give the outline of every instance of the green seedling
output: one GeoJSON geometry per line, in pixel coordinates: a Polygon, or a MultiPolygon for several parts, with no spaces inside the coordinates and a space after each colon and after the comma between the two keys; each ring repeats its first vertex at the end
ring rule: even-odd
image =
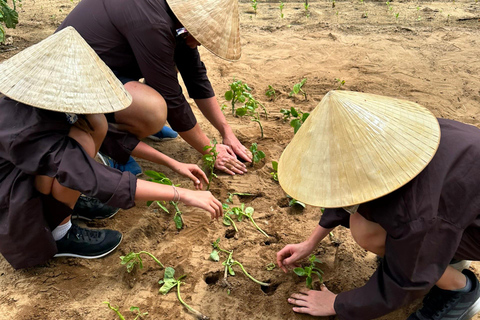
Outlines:
{"type": "Polygon", "coordinates": [[[338,84],[337,90],[341,90],[341,89],[345,84],[346,83],[345,80],[338,78],[335,79],[335,80],[338,84]]]}
{"type": "Polygon", "coordinates": [[[276,90],[270,85],[268,85],[268,89],[266,90],[265,95],[273,101],[275,101],[276,97],[276,90]]]}
{"type": "MultiPolygon", "coordinates": [[[[251,121],[258,123],[259,126],[261,131],[261,138],[265,137],[264,136],[264,133],[262,124],[260,120],[260,116],[258,111],[257,110],[258,106],[261,105],[257,100],[253,99],[248,99],[245,103],[243,107],[239,108],[237,108],[235,112],[237,116],[244,116],[246,115],[251,117],[251,121]]],[[[266,115],[266,111],[264,107],[264,109],[266,115]]]]}
{"type": "Polygon", "coordinates": [[[249,150],[251,151],[252,155],[252,166],[253,168],[254,164],[260,162],[260,160],[265,158],[265,154],[263,151],[259,150],[258,149],[257,143],[252,143],[252,144],[249,150]]]}
{"type": "Polygon", "coordinates": [[[284,12],[283,14],[284,4],[281,0],[279,6],[280,11],[280,15],[283,20],[284,17],[284,12]]]}
{"type": "Polygon", "coordinates": [[[6,31],[3,25],[4,24],[6,28],[15,28],[18,23],[18,14],[16,10],[16,0],[12,0],[12,2],[13,8],[12,8],[8,5],[7,0],[0,0],[0,43],[4,43],[5,41],[5,37],[6,31]]]}
{"type": "Polygon", "coordinates": [[[305,91],[302,88],[305,84],[307,80],[307,78],[303,78],[301,81],[301,82],[294,84],[294,85],[291,92],[289,94],[291,97],[299,93],[302,93],[304,97],[305,100],[307,100],[307,95],[305,91]]]}
{"type": "Polygon", "coordinates": [[[280,111],[284,116],[283,120],[285,121],[293,117],[293,118],[290,122],[290,126],[294,128],[294,133],[296,134],[304,122],[305,122],[309,115],[309,113],[305,113],[292,107],[289,109],[281,109],[280,111]]]}
{"type": "MultiPolygon", "coordinates": [[[[336,1],[334,0],[332,0],[332,8],[335,8],[336,6],[336,1]]],[[[337,10],[337,12],[338,12],[338,11],[337,10]]],[[[337,13],[337,15],[338,15],[338,14],[337,13]]]]}
{"type": "Polygon", "coordinates": [[[163,270],[164,266],[153,254],[152,254],[146,251],[141,251],[137,253],[131,252],[125,256],[120,257],[122,265],[126,265],[127,271],[129,273],[134,269],[137,264],[141,270],[143,267],[143,263],[142,259],[140,255],[142,254],[150,256],[163,270]]]}
{"type": "Polygon", "coordinates": [[[308,19],[310,17],[309,6],[308,1],[305,1],[304,5],[305,13],[305,14],[308,19]]]}
{"type": "MultiPolygon", "coordinates": [[[[237,221],[242,222],[244,217],[246,217],[251,221],[258,231],[264,235],[264,236],[269,237],[268,234],[263,231],[256,223],[253,218],[254,208],[252,207],[245,207],[245,203],[242,203],[240,207],[235,207],[229,208],[228,204],[224,204],[223,207],[224,211],[224,215],[235,216],[237,217],[237,221]]],[[[225,222],[225,217],[224,220],[225,222]]]]}
{"type": "Polygon", "coordinates": [[[251,101],[249,105],[255,105],[255,109],[259,105],[263,108],[266,119],[268,116],[265,106],[255,99],[251,93],[252,89],[245,83],[240,80],[235,81],[235,80],[229,85],[231,89],[225,92],[225,98],[227,101],[231,101],[232,107],[232,115],[236,116],[236,111],[235,107],[237,102],[245,104],[251,101]]]}
{"type": "MultiPolygon", "coordinates": [[[[131,306],[130,309],[131,312],[136,312],[136,318],[135,316],[134,320],[143,319],[147,314],[148,316],[148,312],[140,313],[140,311],[138,307],[131,306]]],[[[120,320],[125,320],[125,318],[120,312],[118,307],[114,307],[108,302],[104,302],[102,303],[107,304],[108,307],[116,313],[120,320]]]]}
{"type": "Polygon", "coordinates": [[[267,264],[266,266],[266,270],[271,271],[275,269],[276,268],[276,264],[272,262],[272,263],[267,264]]]}
{"type": "Polygon", "coordinates": [[[166,295],[172,288],[177,287],[177,297],[181,304],[187,308],[197,319],[202,320],[208,320],[209,318],[198,311],[191,307],[181,298],[180,291],[180,286],[184,283],[180,280],[185,279],[186,275],[183,275],[176,280],[174,276],[176,271],[171,267],[166,267],[163,280],[158,281],[162,286],[158,291],[164,295],[166,295]]]}
{"type": "Polygon", "coordinates": [[[235,192],[233,193],[228,193],[228,198],[227,196],[226,202],[233,203],[233,196],[237,195],[238,196],[254,196],[254,194],[248,193],[239,193],[235,192]]]}
{"type": "Polygon", "coordinates": [[[215,163],[217,159],[218,153],[216,149],[217,142],[215,138],[212,145],[205,146],[202,150],[207,152],[207,153],[203,155],[202,159],[204,164],[205,171],[207,172],[208,176],[208,183],[207,190],[209,190],[211,182],[214,177],[217,178],[217,175],[214,173],[215,163]]]}
{"type": "Polygon", "coordinates": [[[399,17],[399,13],[396,13],[395,16],[395,17],[397,21],[399,17]]]}
{"type": "Polygon", "coordinates": [[[305,204],[304,203],[297,200],[288,195],[287,196],[288,200],[289,198],[289,206],[292,207],[296,205],[301,206],[301,207],[305,208],[305,204]]]}
{"type": "MultiPolygon", "coordinates": [[[[176,187],[180,185],[174,185],[173,183],[165,174],[150,170],[143,172],[149,177],[148,181],[150,181],[161,184],[165,185],[174,186],[176,187]]],[[[182,214],[178,206],[179,201],[168,201],[174,207],[175,211],[174,218],[173,218],[175,225],[178,230],[182,229],[183,225],[183,221],[182,214]]],[[[171,213],[166,207],[166,201],[147,201],[147,206],[149,206],[155,202],[161,209],[167,213],[171,213]]]]}
{"type": "Polygon", "coordinates": [[[312,289],[312,284],[313,282],[312,275],[315,274],[318,276],[320,282],[323,283],[323,276],[322,278],[323,271],[315,266],[316,263],[322,263],[316,256],[312,254],[309,258],[310,265],[306,267],[298,267],[293,270],[295,274],[296,274],[301,277],[302,276],[306,276],[306,284],[307,288],[312,289]]]}
{"type": "Polygon", "coordinates": [[[257,4],[258,6],[257,0],[251,0],[251,5],[254,10],[255,16],[257,13],[257,4]]]}
{"type": "Polygon", "coordinates": [[[240,262],[233,259],[233,250],[230,251],[223,249],[219,246],[220,238],[219,238],[214,242],[212,244],[213,250],[210,256],[212,258],[213,251],[215,252],[214,257],[219,259],[213,261],[220,261],[219,253],[222,252],[226,254],[228,258],[221,263],[225,267],[224,272],[224,277],[223,281],[229,288],[231,287],[227,279],[228,275],[234,276],[235,274],[233,267],[238,264],[242,271],[249,279],[262,286],[270,286],[270,284],[262,282],[258,280],[253,277],[248,273],[240,262]]]}
{"type": "Polygon", "coordinates": [[[270,173],[272,177],[273,180],[278,182],[278,162],[276,161],[272,161],[272,166],[273,172],[270,173]]]}
{"type": "MultiPolygon", "coordinates": [[[[224,225],[229,226],[233,226],[236,232],[238,232],[238,229],[234,221],[231,217],[231,213],[229,205],[225,203],[225,204],[222,205],[223,211],[224,209],[223,223],[224,225]]],[[[219,260],[214,260],[217,261],[219,260]]]]}

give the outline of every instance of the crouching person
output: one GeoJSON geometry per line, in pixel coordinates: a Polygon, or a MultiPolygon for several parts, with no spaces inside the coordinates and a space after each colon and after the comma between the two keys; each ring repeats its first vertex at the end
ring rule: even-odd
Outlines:
{"type": "Polygon", "coordinates": [[[459,260],[480,260],[480,168],[477,163],[480,156],[480,129],[447,119],[437,119],[426,109],[414,103],[380,96],[350,92],[332,92],[328,93],[299,131],[281,156],[278,169],[280,185],[290,196],[312,205],[326,208],[319,224],[306,242],[288,245],[277,253],[277,263],[286,272],[299,260],[307,257],[333,228],[339,225],[350,227],[352,235],[359,245],[383,258],[376,271],[363,287],[337,294],[330,292],[324,285],[320,291],[311,290],[292,295],[287,301],[294,305],[293,311],[318,316],[338,315],[340,319],[374,319],[393,311],[424,295],[423,306],[407,319],[411,320],[470,319],[480,310],[480,293],[479,282],[472,271],[462,268],[455,269],[450,264],[459,260]]]}
{"type": "MultiPolygon", "coordinates": [[[[14,268],[30,267],[44,262],[54,256],[68,256],[88,258],[99,258],[113,251],[120,243],[123,235],[113,230],[94,230],[82,228],[71,223],[70,215],[81,193],[96,198],[110,205],[126,209],[135,206],[135,200],[178,200],[188,205],[199,207],[208,211],[214,219],[222,214],[221,205],[209,192],[195,191],[139,180],[132,174],[104,166],[93,159],[104,139],[108,128],[104,113],[114,112],[129,107],[132,98],[109,69],[73,28],[69,27],[14,56],[0,65],[0,92],[4,94],[0,101],[0,252],[14,268]]],[[[191,179],[207,181],[205,176],[189,164],[188,176],[197,175],[191,179]]]]}

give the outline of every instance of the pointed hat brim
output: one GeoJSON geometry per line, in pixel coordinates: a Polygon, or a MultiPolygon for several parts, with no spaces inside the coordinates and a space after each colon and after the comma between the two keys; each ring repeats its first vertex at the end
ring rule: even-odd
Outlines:
{"type": "Polygon", "coordinates": [[[310,115],[281,155],[278,165],[278,175],[280,184],[285,192],[294,198],[311,205],[328,208],[345,207],[367,202],[390,193],[409,182],[423,170],[431,160],[437,150],[440,139],[440,129],[437,119],[429,110],[413,102],[376,95],[345,91],[330,91],[322,100],[310,115]]]}
{"type": "Polygon", "coordinates": [[[36,44],[24,50],[0,64],[0,92],[12,99],[39,108],[60,112],[83,114],[110,113],[127,108],[131,104],[132,98],[122,84],[108,67],[98,56],[73,27],[67,27],[36,44]]]}
{"type": "Polygon", "coordinates": [[[197,0],[193,1],[187,0],[166,0],[169,6],[177,18],[193,37],[204,47],[216,55],[227,60],[238,60],[241,54],[239,23],[239,12],[237,0],[197,0]]]}

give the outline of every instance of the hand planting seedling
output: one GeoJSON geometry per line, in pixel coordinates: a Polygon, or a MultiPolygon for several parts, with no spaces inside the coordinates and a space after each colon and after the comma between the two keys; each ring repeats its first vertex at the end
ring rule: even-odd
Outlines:
{"type": "Polygon", "coordinates": [[[180,286],[184,283],[180,281],[186,277],[186,275],[183,275],[177,279],[174,278],[175,270],[171,267],[166,267],[164,275],[164,279],[158,282],[163,286],[158,291],[164,295],[166,295],[172,288],[177,287],[177,297],[181,304],[187,308],[191,313],[195,315],[196,319],[203,320],[208,320],[209,318],[198,311],[191,307],[181,298],[180,291],[180,286]]]}
{"type": "Polygon", "coordinates": [[[281,109],[280,111],[284,116],[284,121],[289,119],[293,117],[293,118],[290,122],[290,126],[294,128],[294,133],[296,134],[304,122],[305,122],[309,115],[309,113],[304,113],[298,109],[298,110],[293,107],[290,108],[292,109],[281,109]]]}
{"type": "Polygon", "coordinates": [[[224,272],[224,278],[223,280],[226,286],[230,288],[232,286],[228,282],[227,278],[229,274],[232,276],[236,275],[233,269],[233,266],[238,265],[246,276],[254,282],[263,286],[270,286],[270,284],[262,282],[252,277],[245,269],[241,263],[233,259],[233,251],[234,250],[230,251],[223,249],[219,246],[220,238],[219,238],[214,242],[212,244],[213,250],[210,256],[214,261],[219,261],[219,252],[223,252],[223,253],[227,254],[227,259],[221,263],[225,267],[224,272]],[[214,260],[214,258],[217,259],[218,260],[214,260]]]}
{"type": "Polygon", "coordinates": [[[276,97],[276,90],[270,85],[268,85],[268,89],[266,90],[265,95],[273,101],[275,101],[276,97]]]}
{"type": "Polygon", "coordinates": [[[258,151],[257,143],[252,143],[252,144],[249,150],[251,151],[252,155],[252,166],[253,168],[254,164],[260,162],[261,159],[265,158],[265,154],[263,151],[259,150],[258,151]]]}
{"type": "Polygon", "coordinates": [[[269,173],[271,174],[273,180],[278,182],[278,162],[276,161],[272,161],[272,164],[273,172],[269,173]]]}
{"type": "MultiPolygon", "coordinates": [[[[174,185],[173,183],[165,174],[150,170],[148,170],[143,173],[151,178],[147,180],[149,181],[161,184],[173,186],[177,187],[178,185],[174,185]]],[[[179,201],[168,201],[174,207],[175,211],[174,218],[173,218],[175,225],[178,230],[182,229],[183,225],[183,221],[182,214],[178,206],[179,201]]],[[[170,213],[168,209],[165,207],[166,201],[147,201],[147,206],[149,206],[155,202],[161,209],[167,213],[170,213]]]]}
{"type": "MultiPolygon", "coordinates": [[[[230,215],[234,215],[237,216],[237,221],[241,222],[242,221],[244,216],[248,217],[250,221],[251,221],[258,231],[262,233],[264,236],[269,237],[256,223],[253,218],[254,208],[252,207],[245,207],[245,203],[242,203],[240,207],[233,207],[231,208],[226,204],[223,205],[224,212],[224,216],[228,215],[231,219],[230,215]]],[[[225,222],[225,217],[224,220],[225,222]]]]}
{"type": "Polygon", "coordinates": [[[202,159],[204,163],[205,169],[208,173],[208,183],[207,190],[209,190],[210,185],[213,178],[213,177],[217,178],[217,176],[214,172],[215,163],[218,155],[218,153],[216,149],[217,142],[215,138],[213,141],[213,146],[208,145],[203,148],[204,151],[208,151],[209,152],[204,155],[203,155],[202,159]]]}
{"type": "MultiPolygon", "coordinates": [[[[140,311],[138,307],[131,306],[130,309],[131,312],[136,312],[136,318],[135,316],[134,320],[143,319],[147,314],[148,316],[148,312],[140,313],[140,311]]],[[[120,312],[118,307],[115,307],[111,306],[109,302],[104,302],[102,303],[107,304],[108,307],[116,313],[120,320],[125,320],[125,318],[120,312]]]]}
{"type": "Polygon", "coordinates": [[[0,43],[4,43],[5,41],[5,36],[6,32],[4,28],[2,23],[4,23],[7,29],[8,28],[15,28],[18,23],[18,14],[16,10],[16,4],[17,0],[12,0],[13,8],[13,9],[7,4],[7,0],[0,0],[0,43]]]}
{"type": "Polygon", "coordinates": [[[283,20],[284,17],[284,12],[283,14],[284,4],[281,0],[279,6],[280,11],[280,15],[283,20]]]}
{"type": "Polygon", "coordinates": [[[164,265],[152,254],[146,251],[141,251],[137,253],[131,252],[125,256],[120,257],[122,265],[126,265],[127,271],[129,273],[133,270],[136,265],[138,265],[140,270],[143,268],[143,263],[142,259],[140,255],[143,254],[150,256],[157,264],[159,264],[162,269],[164,268],[164,265]]]}
{"type": "Polygon", "coordinates": [[[305,100],[307,100],[307,95],[305,91],[302,88],[305,84],[307,80],[307,78],[303,78],[300,83],[296,83],[293,87],[292,91],[289,94],[291,97],[299,93],[302,93],[304,96],[305,100]]]}
{"type": "Polygon", "coordinates": [[[315,274],[318,276],[320,282],[323,283],[323,276],[322,278],[323,271],[315,266],[316,263],[322,263],[313,253],[309,258],[310,265],[306,267],[298,267],[293,270],[295,274],[296,274],[301,277],[302,276],[306,276],[306,284],[307,288],[312,289],[312,284],[313,282],[312,275],[315,274]]]}

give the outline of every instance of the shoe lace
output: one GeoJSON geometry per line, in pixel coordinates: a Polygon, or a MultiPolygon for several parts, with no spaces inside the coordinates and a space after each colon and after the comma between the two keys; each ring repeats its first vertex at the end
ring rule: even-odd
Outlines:
{"type": "Polygon", "coordinates": [[[439,319],[457,302],[460,297],[460,295],[454,292],[442,290],[435,287],[425,297],[423,301],[423,306],[420,312],[425,318],[430,319],[439,319]]]}
{"type": "Polygon", "coordinates": [[[73,233],[77,239],[88,242],[93,241],[100,238],[101,236],[101,232],[99,231],[88,229],[83,228],[73,225],[72,224],[72,229],[73,233]]]}

